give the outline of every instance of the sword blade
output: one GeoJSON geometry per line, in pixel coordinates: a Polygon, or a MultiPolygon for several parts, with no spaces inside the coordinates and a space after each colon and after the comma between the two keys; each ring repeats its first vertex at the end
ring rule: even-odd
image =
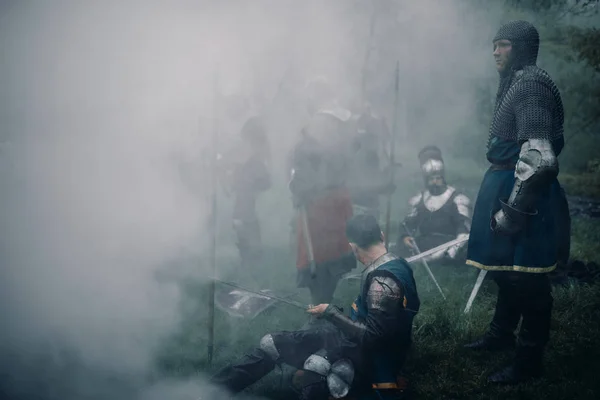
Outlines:
{"type": "Polygon", "coordinates": [[[465,314],[469,313],[470,311],[475,298],[478,292],[487,273],[487,271],[485,270],[481,270],[478,276],[475,284],[473,288],[471,293],[464,311],[465,314]]]}
{"type": "Polygon", "coordinates": [[[299,215],[302,226],[303,237],[306,247],[310,269],[311,277],[315,279],[316,273],[316,263],[314,258],[314,254],[311,235],[310,234],[309,227],[307,219],[307,215],[305,206],[302,206],[299,210],[299,215]]]}
{"type": "MultiPolygon", "coordinates": [[[[428,264],[426,260],[421,258],[421,262],[424,267],[433,281],[437,288],[441,294],[444,300],[446,300],[446,296],[444,294],[442,289],[437,281],[428,264]]],[[[412,238],[412,243],[414,247],[414,249],[417,253],[417,255],[421,254],[421,252],[415,240],[413,239],[412,238]]],[[[410,236],[412,234],[411,233],[405,223],[404,222],[402,223],[406,231],[410,236]]]]}
{"type": "MultiPolygon", "coordinates": [[[[462,243],[469,240],[468,234],[466,237],[459,238],[445,243],[433,248],[414,256],[405,259],[409,264],[422,259],[426,257],[439,251],[444,250],[454,245],[462,243]]],[[[360,279],[362,272],[358,273],[353,274],[349,273],[342,276],[342,279],[360,279]]]]}
{"type": "Polygon", "coordinates": [[[433,254],[439,251],[444,250],[454,245],[462,243],[469,240],[469,236],[455,239],[423,252],[417,255],[408,258],[405,260],[409,263],[416,261],[433,254]]]}
{"type": "Polygon", "coordinates": [[[296,301],[290,300],[276,296],[262,292],[253,291],[242,287],[238,285],[215,278],[213,280],[222,284],[236,288],[240,290],[260,296],[279,301],[286,304],[302,309],[306,311],[308,308],[308,306],[296,301]]]}

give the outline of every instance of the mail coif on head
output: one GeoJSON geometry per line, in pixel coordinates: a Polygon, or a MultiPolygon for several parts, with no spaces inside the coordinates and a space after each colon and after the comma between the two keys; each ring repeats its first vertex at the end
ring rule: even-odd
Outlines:
{"type": "Polygon", "coordinates": [[[494,38],[493,42],[500,40],[510,40],[512,47],[512,51],[514,56],[511,67],[512,70],[518,70],[528,65],[535,65],[537,61],[540,40],[538,31],[530,22],[520,20],[511,21],[501,26],[494,38]]]}

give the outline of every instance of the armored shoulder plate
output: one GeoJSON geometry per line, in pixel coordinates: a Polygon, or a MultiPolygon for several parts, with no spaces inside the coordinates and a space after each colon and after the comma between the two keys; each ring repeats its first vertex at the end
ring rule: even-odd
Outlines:
{"type": "Polygon", "coordinates": [[[367,294],[367,306],[371,309],[385,310],[388,311],[397,309],[400,304],[401,306],[403,299],[403,291],[399,283],[393,278],[386,276],[374,276],[371,280],[367,294]]]}
{"type": "Polygon", "coordinates": [[[408,203],[410,208],[407,218],[409,218],[417,216],[418,212],[417,206],[421,201],[423,197],[422,193],[419,193],[419,194],[409,199],[408,203]]]}
{"type": "Polygon", "coordinates": [[[420,202],[424,194],[420,193],[410,198],[408,202],[410,206],[414,207],[418,205],[420,202]]]}
{"type": "Polygon", "coordinates": [[[472,219],[471,203],[470,199],[465,195],[461,193],[458,193],[454,198],[454,203],[456,204],[459,214],[463,215],[465,218],[472,219]]]}

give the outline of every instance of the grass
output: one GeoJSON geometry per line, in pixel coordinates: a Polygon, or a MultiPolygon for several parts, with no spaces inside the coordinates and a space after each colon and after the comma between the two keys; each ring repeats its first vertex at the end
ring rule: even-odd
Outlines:
{"type": "MultiPolygon", "coordinates": [[[[571,285],[553,288],[554,303],[551,338],[546,354],[544,377],[535,382],[514,387],[497,387],[486,384],[487,375],[510,361],[512,354],[471,353],[462,349],[462,345],[480,335],[485,331],[492,317],[495,303],[495,287],[492,282],[485,282],[470,315],[465,316],[462,312],[478,271],[468,267],[437,267],[434,271],[447,297],[447,303],[442,299],[426,273],[419,265],[413,265],[423,307],[415,320],[413,355],[407,365],[417,399],[600,399],[600,380],[596,377],[600,367],[600,345],[596,342],[600,335],[600,285],[571,285]]],[[[189,282],[185,285],[186,301],[182,304],[183,322],[177,333],[166,340],[156,358],[157,368],[162,376],[187,377],[210,373],[238,357],[257,344],[262,335],[270,331],[295,329],[301,326],[306,318],[302,311],[283,304],[271,308],[253,320],[234,319],[217,310],[215,322],[215,355],[212,365],[207,364],[206,353],[207,347],[206,286],[200,283],[189,282]]],[[[268,287],[289,293],[297,292],[296,300],[308,303],[308,291],[295,288],[295,272],[288,248],[274,248],[269,250],[268,262],[255,271],[240,271],[227,278],[255,289],[268,287]]],[[[600,231],[597,221],[574,218],[572,256],[588,261],[598,261],[600,231]]],[[[275,399],[289,398],[290,393],[282,379],[282,372],[276,370],[263,380],[249,388],[247,392],[275,399]]],[[[343,281],[338,288],[334,302],[346,309],[358,290],[357,281],[343,281]]],[[[286,377],[289,371],[283,371],[286,377]]]]}
{"type": "Polygon", "coordinates": [[[567,194],[575,196],[589,197],[596,198],[600,198],[600,172],[596,171],[594,172],[590,172],[575,174],[560,173],[559,179],[567,194]]]}

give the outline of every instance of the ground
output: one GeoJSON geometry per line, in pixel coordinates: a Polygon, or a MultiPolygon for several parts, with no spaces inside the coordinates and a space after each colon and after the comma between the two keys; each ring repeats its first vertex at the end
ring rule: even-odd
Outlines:
{"type": "MultiPolygon", "coordinates": [[[[484,333],[493,315],[496,288],[492,282],[485,282],[470,315],[464,315],[463,310],[478,271],[470,267],[438,268],[434,271],[448,299],[445,303],[422,267],[417,263],[413,267],[423,307],[415,320],[414,349],[408,368],[416,399],[600,399],[600,382],[596,372],[600,370],[600,345],[596,342],[600,336],[600,284],[588,285],[573,283],[553,288],[554,305],[551,338],[546,352],[544,377],[536,382],[515,387],[497,387],[486,384],[486,377],[510,360],[513,353],[473,353],[462,349],[462,345],[484,333]]],[[[234,319],[217,310],[215,324],[215,355],[211,366],[207,362],[207,323],[206,314],[207,284],[188,282],[185,285],[186,301],[182,303],[183,321],[177,333],[166,340],[157,357],[157,366],[160,374],[181,377],[209,374],[257,344],[262,335],[270,331],[295,329],[301,326],[307,317],[301,310],[284,304],[278,304],[252,320],[234,319]]],[[[242,271],[230,278],[236,282],[254,289],[271,288],[284,293],[298,293],[292,298],[308,303],[308,291],[295,288],[294,264],[287,247],[268,248],[269,260],[254,271],[242,271]]],[[[573,221],[572,257],[586,261],[599,261],[600,225],[597,220],[576,217],[573,221]]],[[[246,391],[273,399],[291,398],[287,384],[290,371],[278,369],[246,391]]],[[[358,281],[343,281],[338,288],[334,302],[347,310],[358,289],[358,281]]]]}

